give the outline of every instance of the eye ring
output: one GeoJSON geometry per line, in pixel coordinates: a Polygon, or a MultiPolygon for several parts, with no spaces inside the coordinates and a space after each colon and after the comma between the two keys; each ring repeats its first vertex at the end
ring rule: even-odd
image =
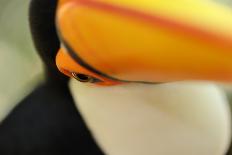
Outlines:
{"type": "Polygon", "coordinates": [[[94,80],[94,78],[90,76],[84,74],[72,72],[72,74],[71,72],[72,77],[81,82],[88,83],[89,82],[93,82],[94,80]]]}

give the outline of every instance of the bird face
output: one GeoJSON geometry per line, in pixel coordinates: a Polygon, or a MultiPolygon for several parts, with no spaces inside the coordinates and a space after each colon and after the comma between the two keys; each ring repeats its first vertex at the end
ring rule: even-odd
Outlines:
{"type": "Polygon", "coordinates": [[[151,83],[159,83],[184,80],[210,80],[226,82],[231,82],[232,78],[232,20],[232,10],[228,7],[208,1],[183,0],[173,1],[145,0],[141,1],[119,0],[61,0],[58,7],[56,21],[57,29],[62,45],[57,57],[57,65],[61,72],[74,77],[84,82],[91,82],[103,85],[112,85],[130,82],[151,83]]]}
{"type": "Polygon", "coordinates": [[[136,83],[164,83],[173,81],[192,80],[210,80],[226,82],[232,82],[232,20],[232,9],[210,1],[186,0],[95,0],[60,0],[56,15],[56,25],[61,44],[56,60],[57,65],[60,71],[83,82],[90,82],[100,85],[118,85],[113,87],[99,87],[89,84],[83,84],[72,80],[70,84],[72,94],[80,111],[100,146],[108,154],[121,154],[134,155],[141,154],[178,155],[182,154],[203,155],[218,155],[225,154],[230,140],[230,115],[225,98],[219,89],[213,85],[192,84],[179,82],[159,85],[145,85],[136,83]]]}

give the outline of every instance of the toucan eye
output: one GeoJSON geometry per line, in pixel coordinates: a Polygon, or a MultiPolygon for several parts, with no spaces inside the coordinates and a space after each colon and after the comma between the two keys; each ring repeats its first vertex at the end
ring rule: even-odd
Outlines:
{"type": "Polygon", "coordinates": [[[84,74],[72,72],[73,73],[71,73],[73,77],[77,80],[81,82],[94,82],[94,78],[90,76],[84,74]]]}

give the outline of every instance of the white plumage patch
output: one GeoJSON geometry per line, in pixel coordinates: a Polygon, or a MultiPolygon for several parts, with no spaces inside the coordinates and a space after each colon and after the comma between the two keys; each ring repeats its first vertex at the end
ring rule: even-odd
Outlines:
{"type": "Polygon", "coordinates": [[[230,113],[227,101],[223,93],[216,85],[208,83],[184,82],[178,82],[158,85],[136,84],[132,84],[109,87],[101,87],[90,84],[85,84],[72,80],[70,84],[70,87],[78,108],[81,112],[84,118],[98,143],[107,154],[112,155],[224,155],[228,147],[230,140],[230,113]]]}

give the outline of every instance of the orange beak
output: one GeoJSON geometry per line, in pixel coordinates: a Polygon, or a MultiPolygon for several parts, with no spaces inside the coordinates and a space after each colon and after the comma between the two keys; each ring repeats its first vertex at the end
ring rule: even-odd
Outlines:
{"type": "Polygon", "coordinates": [[[97,80],[99,84],[107,85],[116,84],[127,82],[139,82],[154,83],[167,82],[181,80],[209,80],[225,82],[232,82],[232,9],[216,2],[195,0],[167,0],[165,1],[159,0],[61,0],[57,10],[57,28],[62,44],[62,46],[57,56],[57,67],[64,73],[70,76],[74,73],[84,74],[93,77],[97,80]]]}

